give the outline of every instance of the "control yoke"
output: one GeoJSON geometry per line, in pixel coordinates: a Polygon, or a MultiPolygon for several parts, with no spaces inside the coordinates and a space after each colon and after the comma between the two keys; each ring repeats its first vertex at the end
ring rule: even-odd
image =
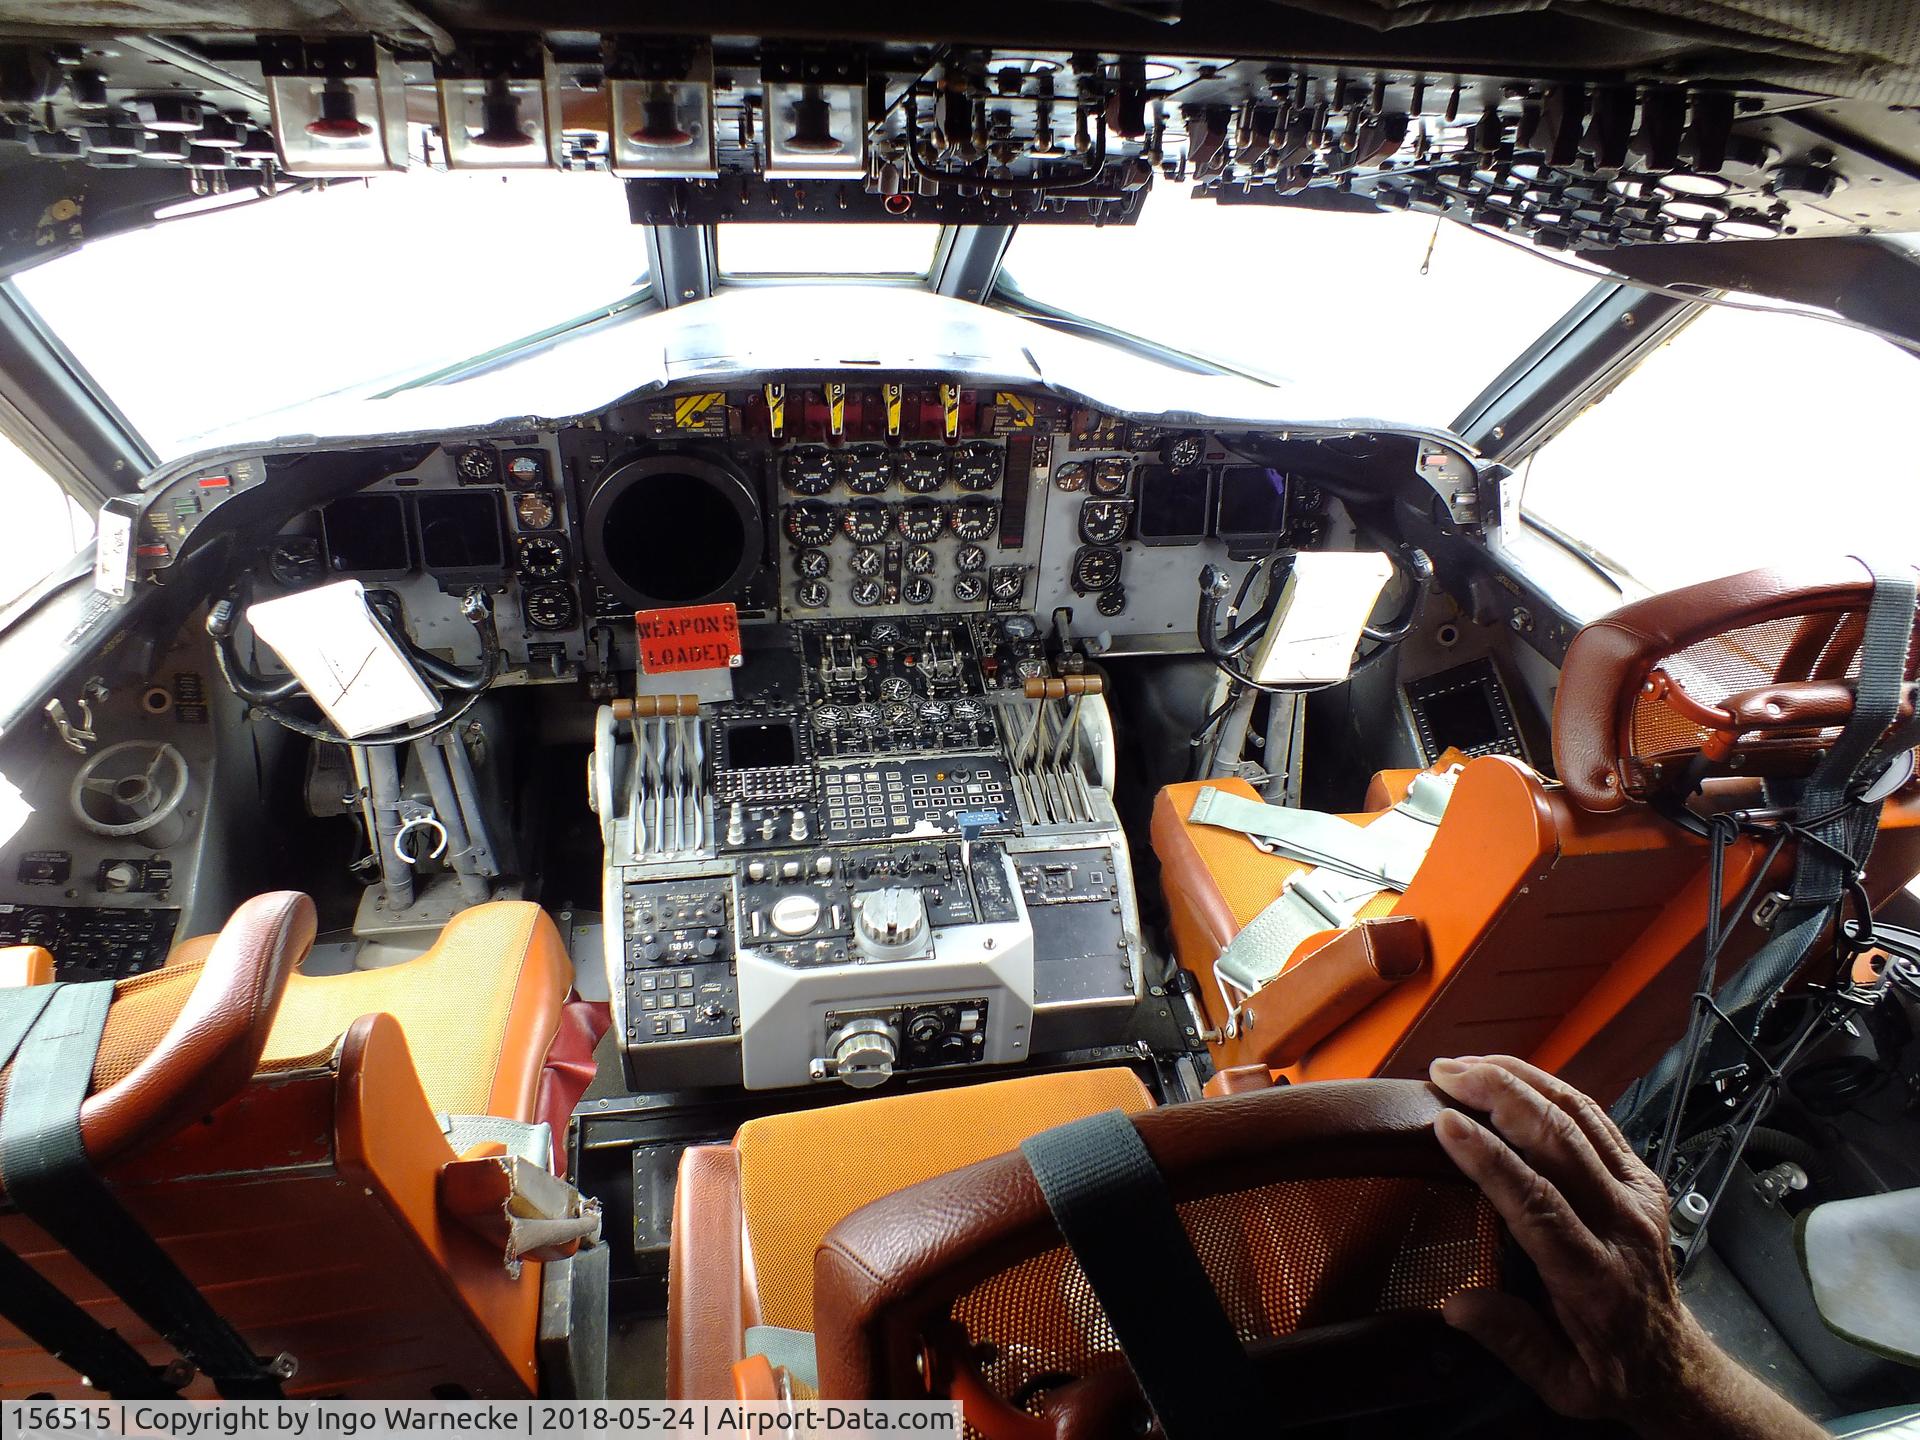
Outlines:
{"type": "Polygon", "coordinates": [[[241,603],[236,590],[211,605],[206,621],[222,678],[235,695],[286,728],[314,739],[342,745],[401,745],[430,736],[459,722],[494,681],[501,669],[502,654],[491,598],[480,587],[471,587],[461,598],[461,614],[475,629],[481,645],[481,662],[471,669],[459,667],[414,645],[399,617],[390,607],[370,598],[368,609],[442,701],[438,715],[403,730],[348,739],[323,721],[311,720],[287,707],[305,697],[305,689],[296,677],[270,678],[253,671],[240,656],[235,638],[241,603]]]}

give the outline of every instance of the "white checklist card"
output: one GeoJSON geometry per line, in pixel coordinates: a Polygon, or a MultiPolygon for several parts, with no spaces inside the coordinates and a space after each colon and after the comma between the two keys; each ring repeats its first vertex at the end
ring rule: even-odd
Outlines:
{"type": "Polygon", "coordinates": [[[425,720],[439,712],[439,700],[369,609],[361,581],[347,579],[250,605],[246,615],[257,637],[274,651],[342,735],[350,739],[425,720]]]}
{"type": "Polygon", "coordinates": [[[1254,680],[1267,685],[1329,684],[1347,678],[1361,633],[1394,567],[1388,557],[1380,551],[1303,551],[1295,556],[1275,618],[1270,625],[1252,671],[1254,680]]]}

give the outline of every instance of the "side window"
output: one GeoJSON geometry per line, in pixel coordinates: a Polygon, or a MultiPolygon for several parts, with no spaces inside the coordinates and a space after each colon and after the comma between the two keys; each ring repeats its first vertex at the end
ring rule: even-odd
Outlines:
{"type": "Polygon", "coordinates": [[[70,496],[48,473],[5,434],[0,432],[0,506],[4,507],[6,522],[0,525],[0,608],[10,604],[89,542],[95,531],[93,516],[70,496]]]}
{"type": "Polygon", "coordinates": [[[1607,568],[1657,591],[1799,557],[1838,554],[1920,562],[1920,456],[1907,429],[1920,383],[1920,358],[1862,331],[1799,315],[1708,307],[1531,457],[1524,470],[1523,516],[1587,552],[1607,568]]]}

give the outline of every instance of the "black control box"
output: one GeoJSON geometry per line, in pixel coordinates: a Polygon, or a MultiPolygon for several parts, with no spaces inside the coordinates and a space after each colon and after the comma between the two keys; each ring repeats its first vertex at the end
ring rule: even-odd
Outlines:
{"type": "Polygon", "coordinates": [[[177,909],[123,909],[100,907],[0,905],[0,946],[35,945],[48,949],[56,959],[56,978],[64,983],[124,979],[161,967],[169,951],[180,913],[177,909]]]}
{"type": "Polygon", "coordinates": [[[732,1038],[738,1029],[738,1006],[726,878],[626,884],[623,898],[626,945],[625,981],[628,1046],[732,1038]]]}

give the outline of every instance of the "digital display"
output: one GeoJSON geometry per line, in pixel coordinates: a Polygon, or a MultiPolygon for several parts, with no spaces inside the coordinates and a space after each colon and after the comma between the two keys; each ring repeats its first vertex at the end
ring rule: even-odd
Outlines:
{"type": "Polygon", "coordinates": [[[776,722],[743,724],[729,727],[727,734],[727,751],[729,767],[733,769],[753,769],[790,766],[798,763],[798,752],[793,728],[790,724],[776,722]]]}
{"type": "Polygon", "coordinates": [[[1216,533],[1221,539],[1270,539],[1284,535],[1286,528],[1286,477],[1283,472],[1264,466],[1240,465],[1225,467],[1221,472],[1220,493],[1216,533]]]}
{"type": "Polygon", "coordinates": [[[1136,476],[1136,536],[1147,545],[1195,542],[1205,537],[1212,490],[1212,470],[1198,467],[1180,471],[1158,465],[1141,467],[1136,476]]]}
{"type": "Polygon", "coordinates": [[[1504,731],[1487,690],[1483,684],[1468,684],[1435,692],[1422,698],[1421,704],[1436,742],[1442,750],[1450,746],[1471,753],[1505,739],[1504,731]]]}
{"type": "Polygon", "coordinates": [[[498,496],[489,490],[422,494],[416,498],[423,565],[430,571],[451,570],[497,570],[505,567],[503,527],[498,496]]]}
{"type": "Polygon", "coordinates": [[[329,567],[336,572],[395,575],[405,573],[411,566],[403,503],[398,495],[375,495],[349,495],[333,501],[321,511],[329,567]]]}

